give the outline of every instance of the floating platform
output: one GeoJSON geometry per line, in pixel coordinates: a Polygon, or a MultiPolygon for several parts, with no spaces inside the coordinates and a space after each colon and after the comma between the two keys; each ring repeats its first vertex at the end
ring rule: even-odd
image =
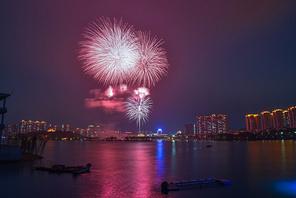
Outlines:
{"type": "Polygon", "coordinates": [[[86,166],[73,166],[57,165],[57,164],[50,167],[34,166],[34,169],[37,170],[47,171],[53,173],[72,173],[73,175],[77,175],[85,173],[90,171],[91,164],[87,164],[86,166]]]}
{"type": "Polygon", "coordinates": [[[223,185],[227,185],[231,184],[231,180],[212,178],[208,178],[210,179],[188,180],[190,181],[173,182],[169,183],[168,187],[168,191],[179,191],[184,190],[197,189],[211,187],[219,186],[223,185]]]}

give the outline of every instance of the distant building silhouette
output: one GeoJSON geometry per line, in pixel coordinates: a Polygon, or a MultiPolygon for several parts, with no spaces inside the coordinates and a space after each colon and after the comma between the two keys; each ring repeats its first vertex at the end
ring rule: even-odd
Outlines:
{"type": "Polygon", "coordinates": [[[196,124],[186,124],[185,126],[185,130],[184,134],[187,135],[192,135],[196,134],[195,125],[196,124]]]}

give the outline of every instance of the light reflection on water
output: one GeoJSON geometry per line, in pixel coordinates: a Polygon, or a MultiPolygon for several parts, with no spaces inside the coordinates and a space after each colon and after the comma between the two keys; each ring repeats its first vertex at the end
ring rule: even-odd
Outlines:
{"type": "Polygon", "coordinates": [[[187,191],[170,192],[169,197],[249,197],[295,197],[296,179],[296,150],[295,141],[233,142],[182,142],[178,141],[168,142],[164,141],[148,142],[74,142],[48,142],[44,152],[44,159],[38,161],[7,164],[0,164],[0,187],[3,197],[21,197],[25,195],[29,197],[75,197],[79,198],[94,197],[162,197],[160,190],[161,181],[175,181],[214,177],[232,180],[232,185],[228,187],[221,187],[187,191]],[[50,174],[46,172],[32,170],[33,165],[41,165],[46,166],[52,162],[68,165],[81,165],[92,164],[91,172],[75,177],[69,174],[50,174]],[[207,148],[209,144],[213,147],[207,148]]]}

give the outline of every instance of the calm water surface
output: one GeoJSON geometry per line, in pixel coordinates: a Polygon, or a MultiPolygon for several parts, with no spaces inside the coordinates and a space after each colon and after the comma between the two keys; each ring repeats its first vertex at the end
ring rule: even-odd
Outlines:
{"type": "Polygon", "coordinates": [[[195,141],[189,142],[166,142],[162,141],[152,142],[84,142],[74,141],[70,142],[54,141],[47,143],[44,153],[44,159],[31,162],[0,164],[0,197],[66,197],[77,198],[100,197],[163,197],[160,192],[160,185],[162,181],[178,181],[214,177],[232,180],[232,185],[225,187],[207,188],[199,190],[194,190],[174,192],[169,192],[168,197],[237,197],[241,198],[248,197],[296,197],[296,141],[216,142],[199,142],[195,141]],[[92,164],[91,172],[74,177],[70,174],[56,174],[32,170],[33,165],[49,166],[53,164],[80,165],[92,164]],[[212,148],[206,148],[210,144],[212,148]]]}

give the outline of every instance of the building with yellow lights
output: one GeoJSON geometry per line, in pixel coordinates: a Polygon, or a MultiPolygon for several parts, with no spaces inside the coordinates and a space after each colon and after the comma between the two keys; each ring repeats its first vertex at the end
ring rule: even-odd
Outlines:
{"type": "Polygon", "coordinates": [[[246,120],[246,125],[247,131],[253,132],[258,131],[261,129],[260,116],[259,114],[249,114],[245,116],[246,120]]]}
{"type": "Polygon", "coordinates": [[[272,114],[268,111],[264,111],[260,113],[261,123],[262,130],[268,130],[273,128],[273,121],[272,114]]]}
{"type": "Polygon", "coordinates": [[[19,132],[21,133],[38,132],[42,131],[46,131],[47,127],[47,123],[43,121],[39,122],[40,121],[33,121],[29,120],[29,121],[22,120],[20,123],[19,128],[19,132]]]}
{"type": "Polygon", "coordinates": [[[276,129],[278,130],[284,128],[283,110],[281,109],[276,109],[272,111],[272,114],[274,129],[276,129]]]}
{"type": "Polygon", "coordinates": [[[98,125],[90,125],[86,128],[78,128],[77,127],[76,132],[79,134],[85,137],[97,137],[95,138],[99,137],[100,131],[100,126],[98,125]]]}
{"type": "Polygon", "coordinates": [[[246,120],[246,125],[247,131],[257,131],[260,129],[264,131],[274,129],[278,130],[290,128],[296,128],[296,106],[288,108],[288,110],[276,109],[271,112],[271,113],[268,111],[264,111],[260,113],[260,118],[258,114],[249,114],[245,116],[246,120]],[[261,123],[261,127],[260,127],[258,123],[261,123]]]}
{"type": "Polygon", "coordinates": [[[289,120],[290,128],[296,128],[296,106],[292,107],[291,106],[288,110],[289,116],[289,120]]]}
{"type": "Polygon", "coordinates": [[[58,131],[58,124],[49,124],[48,128],[48,132],[53,132],[58,131]]]}

